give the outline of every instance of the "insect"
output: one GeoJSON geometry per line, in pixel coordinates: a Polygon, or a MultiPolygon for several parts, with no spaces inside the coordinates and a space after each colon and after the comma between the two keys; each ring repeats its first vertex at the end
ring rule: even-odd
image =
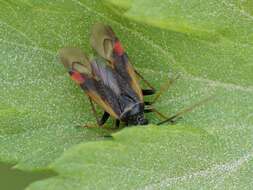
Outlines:
{"type": "MultiPolygon", "coordinates": [[[[90,60],[84,54],[80,48],[64,48],[59,51],[60,60],[68,71],[71,77],[84,91],[88,97],[98,125],[101,126],[107,121],[110,116],[116,120],[116,127],[118,127],[121,121],[129,125],[144,125],[149,123],[144,113],[153,112],[165,120],[159,124],[172,121],[184,112],[180,112],[172,117],[168,118],[158,111],[152,105],[159,97],[162,92],[158,93],[152,102],[148,102],[144,101],[144,96],[153,95],[156,91],[149,82],[145,80],[143,76],[134,68],[130,62],[127,54],[124,50],[119,40],[110,26],[98,23],[93,26],[90,41],[91,45],[100,57],[90,60]],[[99,120],[95,107],[94,102],[100,106],[104,111],[103,116],[99,120]],[[142,89],[139,84],[140,79],[144,81],[149,88],[147,89],[142,89]]],[[[173,82],[171,81],[162,88],[165,89],[173,82]]]]}
{"type": "Polygon", "coordinates": [[[96,58],[90,61],[79,48],[64,48],[59,51],[60,60],[68,71],[71,77],[84,91],[89,98],[93,112],[96,118],[98,125],[101,126],[105,123],[110,116],[116,119],[116,126],[118,126],[121,121],[129,125],[143,125],[148,124],[148,121],[144,114],[148,112],[155,112],[162,118],[167,119],[166,117],[151,106],[152,102],[145,102],[143,96],[152,95],[155,93],[155,89],[136,71],[130,62],[127,54],[124,50],[119,40],[116,36],[111,27],[100,23],[94,25],[92,29],[92,33],[90,41],[91,45],[101,58],[96,58]],[[103,115],[101,119],[97,118],[97,113],[95,109],[94,102],[100,106],[104,111],[103,115]],[[141,89],[138,79],[142,79],[149,87],[149,89],[141,89]]]}

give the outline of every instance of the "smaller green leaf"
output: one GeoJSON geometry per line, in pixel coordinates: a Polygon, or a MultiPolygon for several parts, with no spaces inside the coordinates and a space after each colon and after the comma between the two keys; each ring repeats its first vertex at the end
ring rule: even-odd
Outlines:
{"type": "Polygon", "coordinates": [[[138,127],[124,130],[114,135],[112,140],[105,142],[94,142],[82,144],[75,147],[66,153],[51,166],[60,175],[50,179],[32,184],[28,189],[33,190],[46,189],[50,190],[85,189],[166,189],[179,185],[183,188],[212,187],[221,175],[230,175],[231,172],[247,162],[244,161],[250,157],[237,158],[239,160],[232,160],[224,154],[224,144],[215,136],[210,135],[206,131],[190,127],[183,127],[179,126],[165,127],[150,126],[148,127],[138,127]]]}
{"type": "Polygon", "coordinates": [[[52,161],[57,158],[66,150],[72,146],[81,142],[86,142],[94,140],[100,140],[104,139],[104,136],[108,134],[106,131],[98,128],[96,129],[89,129],[80,127],[79,129],[74,127],[66,126],[59,127],[51,126],[47,130],[43,129],[36,129],[18,133],[14,128],[15,133],[11,135],[7,134],[2,136],[0,140],[1,145],[0,150],[3,161],[10,162],[10,160],[16,161],[13,158],[13,157],[19,160],[18,164],[14,167],[27,170],[38,169],[45,167],[52,161]]]}
{"type": "MultiPolygon", "coordinates": [[[[246,5],[240,2],[236,3],[228,0],[221,1],[217,0],[208,1],[202,0],[201,1],[197,0],[188,1],[182,0],[170,0],[172,1],[162,0],[158,3],[154,0],[134,0],[130,2],[127,1],[129,8],[125,14],[127,17],[159,27],[183,33],[196,35],[202,37],[207,38],[213,42],[217,40],[230,40],[239,42],[248,43],[253,40],[252,30],[252,14],[251,16],[252,7],[246,5]]],[[[111,1],[112,4],[115,1],[111,1]]]]}

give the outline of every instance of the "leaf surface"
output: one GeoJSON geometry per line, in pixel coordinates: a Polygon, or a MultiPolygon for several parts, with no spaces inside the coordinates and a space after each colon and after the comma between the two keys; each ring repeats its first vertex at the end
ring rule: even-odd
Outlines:
{"type": "MultiPolygon", "coordinates": [[[[252,186],[253,126],[253,88],[252,84],[253,56],[252,7],[250,1],[163,1],[159,2],[151,0],[111,1],[56,1],[50,2],[40,1],[20,0],[0,2],[0,23],[1,45],[0,86],[1,90],[0,101],[0,159],[9,162],[17,162],[17,167],[25,169],[52,168],[58,172],[59,176],[32,185],[27,189],[74,189],[83,189],[87,188],[104,189],[116,187],[139,189],[196,188],[202,187],[206,189],[213,188],[248,189],[252,186]],[[89,32],[92,25],[98,21],[111,25],[121,40],[135,67],[158,89],[169,77],[180,74],[180,78],[176,82],[155,104],[157,109],[168,116],[211,95],[215,95],[215,99],[183,117],[176,126],[169,126],[125,129],[114,135],[112,140],[94,142],[94,140],[102,140],[106,131],[97,129],[74,128],[75,126],[95,122],[87,100],[79,88],[71,82],[64,68],[58,63],[57,52],[58,48],[71,46],[80,47],[89,54],[93,54],[89,45],[89,32]]],[[[147,115],[151,123],[155,124],[159,120],[152,115],[147,115]]]]}

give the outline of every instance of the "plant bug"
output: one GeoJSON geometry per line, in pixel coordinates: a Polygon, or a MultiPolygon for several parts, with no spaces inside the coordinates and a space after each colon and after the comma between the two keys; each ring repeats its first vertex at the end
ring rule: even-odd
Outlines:
{"type": "MultiPolygon", "coordinates": [[[[59,51],[59,55],[62,63],[68,71],[71,77],[84,91],[88,97],[98,125],[101,126],[107,121],[110,116],[116,119],[116,126],[119,126],[120,122],[124,122],[128,125],[144,125],[149,123],[144,113],[154,112],[165,120],[158,124],[160,124],[173,121],[184,112],[184,110],[173,116],[168,118],[151,106],[161,94],[159,92],[152,102],[144,102],[144,96],[155,94],[155,90],[149,82],[145,80],[143,76],[138,72],[134,68],[130,62],[127,54],[124,50],[119,40],[116,36],[111,27],[103,24],[98,23],[93,26],[90,41],[91,45],[100,57],[92,60],[89,60],[79,48],[64,48],[59,51]],[[99,120],[94,104],[94,102],[100,106],[104,111],[102,118],[99,120]],[[138,79],[143,80],[150,89],[141,89],[138,79]]],[[[162,89],[168,88],[172,81],[169,81],[162,89]]]]}

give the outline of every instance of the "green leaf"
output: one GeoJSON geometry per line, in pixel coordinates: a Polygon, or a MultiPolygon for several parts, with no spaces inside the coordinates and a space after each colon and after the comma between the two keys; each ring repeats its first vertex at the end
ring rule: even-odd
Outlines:
{"type": "MultiPolygon", "coordinates": [[[[53,169],[61,175],[44,181],[35,183],[28,188],[30,190],[37,189],[35,190],[46,189],[52,190],[65,189],[167,189],[171,188],[182,189],[197,189],[200,187],[211,188],[215,186],[220,187],[226,185],[229,190],[235,185],[231,182],[230,178],[235,176],[248,169],[240,167],[243,165],[252,169],[252,165],[247,164],[248,160],[253,154],[247,155],[231,160],[230,156],[222,153],[227,150],[224,142],[217,136],[213,136],[207,133],[203,130],[190,127],[180,127],[179,125],[172,127],[163,127],[151,126],[146,128],[140,127],[125,130],[115,135],[113,141],[89,143],[80,145],[67,152],[65,155],[54,163],[53,169]]],[[[253,185],[249,178],[241,180],[245,187],[250,187],[249,184],[253,185]]],[[[237,182],[242,179],[238,178],[235,182],[237,182]]]]}
{"type": "MultiPolygon", "coordinates": [[[[252,188],[253,126],[253,79],[252,75],[253,67],[253,21],[251,1],[176,1],[130,0],[126,1],[106,0],[104,4],[99,1],[78,0],[68,1],[13,1],[0,2],[1,63],[0,68],[1,91],[0,102],[0,156],[1,160],[18,162],[18,167],[26,169],[50,167],[58,172],[60,176],[33,184],[29,189],[107,189],[120,187],[124,189],[145,189],[191,188],[248,189],[252,188]],[[95,122],[90,110],[87,99],[83,97],[83,93],[72,83],[57,59],[56,53],[59,48],[70,46],[80,47],[89,54],[92,52],[88,43],[90,27],[97,22],[103,22],[111,25],[120,38],[134,65],[157,89],[171,76],[180,73],[180,77],[155,105],[157,109],[165,114],[170,115],[211,95],[215,95],[215,99],[185,115],[178,121],[180,125],[170,126],[125,129],[115,135],[113,140],[86,143],[87,141],[101,139],[104,135],[104,131],[73,127],[89,122],[95,122]]],[[[148,115],[151,123],[159,121],[154,116],[148,115]]]]}

